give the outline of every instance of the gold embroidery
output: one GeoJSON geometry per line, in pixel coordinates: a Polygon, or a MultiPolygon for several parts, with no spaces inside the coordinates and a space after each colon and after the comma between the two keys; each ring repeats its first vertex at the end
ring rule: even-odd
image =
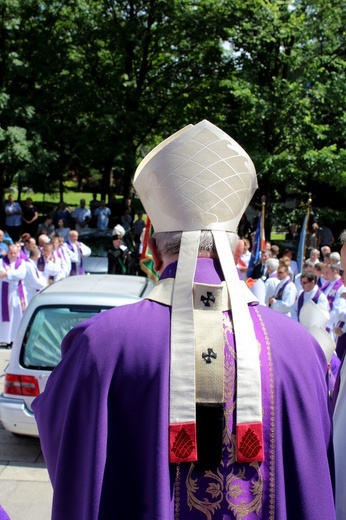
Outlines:
{"type": "Polygon", "coordinates": [[[270,445],[269,454],[269,520],[274,520],[275,516],[275,451],[276,447],[275,442],[275,405],[274,382],[274,377],[273,364],[270,341],[264,324],[261,316],[256,307],[254,309],[260,323],[265,340],[267,353],[269,372],[270,414],[270,438],[269,445],[270,445]]]}
{"type": "Polygon", "coordinates": [[[187,502],[191,511],[194,507],[205,515],[206,520],[212,520],[213,514],[216,510],[221,508],[221,503],[225,500],[230,511],[240,520],[250,513],[254,512],[259,513],[263,503],[263,478],[260,463],[253,463],[246,466],[248,472],[251,467],[252,473],[250,480],[244,466],[235,464],[235,435],[232,434],[230,425],[232,424],[235,407],[235,379],[236,375],[235,366],[235,350],[231,345],[228,338],[233,332],[232,324],[229,317],[225,312],[223,320],[225,347],[225,387],[224,391],[225,397],[225,426],[223,434],[223,459],[216,472],[206,470],[202,478],[194,478],[195,465],[191,464],[186,478],[187,494],[187,502]],[[249,482],[247,493],[243,500],[239,500],[243,492],[241,485],[245,480],[249,482]],[[197,498],[196,493],[204,487],[204,500],[197,498]],[[231,470],[225,468],[235,465],[231,470]]]}
{"type": "Polygon", "coordinates": [[[179,520],[180,518],[180,470],[180,466],[179,462],[176,466],[175,488],[175,492],[174,511],[174,520],[179,520]]]}

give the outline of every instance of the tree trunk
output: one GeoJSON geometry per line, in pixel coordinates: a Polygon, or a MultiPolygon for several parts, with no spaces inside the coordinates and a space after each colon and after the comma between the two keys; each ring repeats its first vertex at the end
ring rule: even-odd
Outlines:
{"type": "Polygon", "coordinates": [[[112,172],[114,156],[110,157],[108,157],[104,165],[102,173],[101,190],[101,199],[107,200],[106,199],[106,195],[108,195],[108,200],[110,200],[112,193],[112,172]]]}

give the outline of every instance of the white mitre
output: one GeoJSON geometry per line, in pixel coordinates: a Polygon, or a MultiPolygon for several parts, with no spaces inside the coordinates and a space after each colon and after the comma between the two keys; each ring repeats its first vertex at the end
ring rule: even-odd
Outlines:
{"type": "Polygon", "coordinates": [[[134,180],[134,186],[152,222],[155,232],[172,231],[188,231],[202,229],[236,231],[240,219],[248,205],[257,187],[256,171],[253,162],[245,151],[231,137],[211,123],[205,120],[196,125],[189,125],[162,142],[145,157],[137,169],[134,180]]]}
{"type": "Polygon", "coordinates": [[[249,424],[256,425],[262,430],[262,411],[261,380],[258,345],[244,292],[244,283],[239,279],[226,232],[236,232],[237,226],[257,187],[256,171],[252,161],[245,151],[227,134],[209,122],[205,120],[195,125],[189,125],[162,142],[145,157],[137,169],[134,180],[134,186],[149,217],[156,233],[180,231],[182,236],[172,300],[170,395],[170,424],[189,424],[195,422],[195,356],[194,351],[195,339],[192,294],[201,230],[212,230],[218,255],[225,278],[231,304],[237,354],[237,442],[249,424]]]}

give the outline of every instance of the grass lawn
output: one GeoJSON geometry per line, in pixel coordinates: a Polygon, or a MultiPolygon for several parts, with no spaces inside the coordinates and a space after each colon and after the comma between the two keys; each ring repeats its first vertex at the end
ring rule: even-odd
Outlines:
{"type": "Polygon", "coordinates": [[[271,235],[270,240],[274,241],[277,240],[285,240],[285,233],[278,233],[272,232],[271,235]]]}
{"type": "MultiPolygon", "coordinates": [[[[72,191],[64,193],[64,202],[69,206],[75,206],[79,205],[81,199],[86,199],[86,205],[88,206],[93,197],[93,193],[77,192],[72,191]]],[[[43,203],[54,204],[58,205],[60,201],[60,197],[59,194],[46,194],[36,193],[31,195],[34,203],[43,203]]],[[[98,194],[98,199],[100,197],[98,194]]],[[[22,202],[24,202],[24,197],[22,202]]]]}
{"type": "MultiPolygon", "coordinates": [[[[81,199],[85,199],[87,208],[89,206],[90,202],[93,198],[93,193],[69,191],[64,194],[64,201],[68,207],[75,207],[79,206],[81,199]]],[[[29,195],[32,198],[34,205],[37,204],[41,207],[47,204],[47,207],[51,207],[52,205],[58,207],[60,201],[60,197],[58,193],[52,194],[33,193],[29,195]]],[[[25,195],[21,197],[21,204],[23,204],[26,198],[25,195]]],[[[123,197],[116,195],[117,200],[121,202],[123,197]]],[[[98,200],[100,200],[100,194],[98,194],[98,200]]]]}

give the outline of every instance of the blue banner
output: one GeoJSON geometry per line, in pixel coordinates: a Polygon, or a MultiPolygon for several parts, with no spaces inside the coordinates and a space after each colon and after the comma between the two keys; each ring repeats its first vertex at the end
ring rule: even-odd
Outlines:
{"type": "Polygon", "coordinates": [[[251,251],[251,255],[248,268],[247,275],[249,277],[255,264],[259,261],[261,249],[261,218],[263,217],[259,217],[257,225],[256,232],[254,237],[251,251]]]}
{"type": "Polygon", "coordinates": [[[300,274],[302,271],[304,259],[304,255],[306,236],[306,228],[308,215],[305,215],[300,235],[300,237],[297,254],[297,260],[298,270],[300,274]]]}

